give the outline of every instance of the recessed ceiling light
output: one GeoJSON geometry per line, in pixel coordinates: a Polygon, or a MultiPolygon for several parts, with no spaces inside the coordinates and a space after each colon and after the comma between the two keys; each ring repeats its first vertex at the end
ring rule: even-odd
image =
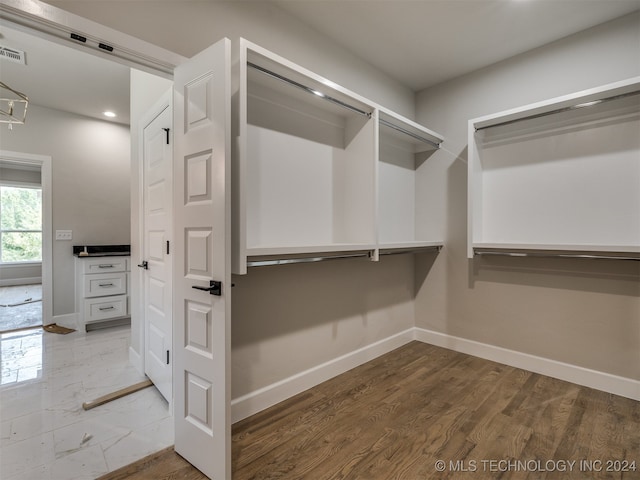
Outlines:
{"type": "Polygon", "coordinates": [[[106,111],[102,113],[104,114],[103,115],[110,118],[113,118],[117,116],[114,112],[110,111],[106,111]]]}

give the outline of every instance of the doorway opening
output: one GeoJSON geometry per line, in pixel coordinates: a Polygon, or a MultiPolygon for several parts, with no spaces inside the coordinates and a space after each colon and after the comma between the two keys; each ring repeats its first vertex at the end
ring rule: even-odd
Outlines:
{"type": "Polygon", "coordinates": [[[51,254],[51,157],[47,156],[0,150],[0,306],[0,331],[5,332],[41,326],[52,315],[51,254]]]}
{"type": "Polygon", "coordinates": [[[37,327],[43,325],[42,308],[42,280],[43,224],[41,172],[39,167],[13,165],[0,167],[2,171],[0,183],[0,263],[3,268],[3,276],[0,286],[0,332],[14,331],[37,327]]]}

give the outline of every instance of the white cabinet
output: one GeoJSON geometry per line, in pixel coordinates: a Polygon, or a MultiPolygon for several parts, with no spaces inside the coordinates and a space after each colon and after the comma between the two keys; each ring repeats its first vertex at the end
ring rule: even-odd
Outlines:
{"type": "Polygon", "coordinates": [[[87,274],[83,275],[84,281],[84,294],[85,298],[118,295],[127,295],[127,274],[125,270],[119,273],[111,273],[87,274]]]}
{"type": "Polygon", "coordinates": [[[76,257],[76,308],[79,318],[79,325],[86,330],[98,327],[101,322],[129,318],[129,292],[130,258],[125,256],[100,256],[98,257],[76,257]]]}
{"type": "Polygon", "coordinates": [[[640,251],[640,77],[628,80],[469,121],[469,172],[468,181],[469,221],[468,257],[480,254],[537,252],[596,256],[637,257],[640,251]]]}
{"type": "Polygon", "coordinates": [[[233,273],[244,274],[248,266],[262,259],[280,259],[321,254],[339,256],[363,255],[377,258],[381,243],[411,245],[443,244],[441,239],[420,239],[415,232],[415,196],[406,186],[415,191],[415,164],[408,173],[403,165],[405,158],[393,159],[394,154],[388,153],[386,138],[379,142],[381,128],[399,136],[398,143],[416,153],[416,142],[436,149],[442,140],[440,136],[346,89],[246,40],[240,40],[237,145],[233,176],[233,236],[234,240],[233,273]],[[378,162],[380,150],[385,151],[383,160],[378,162]],[[390,128],[387,124],[400,126],[401,130],[390,128]]]}

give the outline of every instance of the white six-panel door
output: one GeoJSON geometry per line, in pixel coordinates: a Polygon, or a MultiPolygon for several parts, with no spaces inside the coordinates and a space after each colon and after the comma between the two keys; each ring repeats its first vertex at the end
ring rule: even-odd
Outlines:
{"type": "Polygon", "coordinates": [[[144,128],[142,137],[143,147],[143,188],[144,234],[143,257],[146,263],[143,271],[144,293],[145,372],[168,402],[172,403],[172,260],[171,252],[172,232],[172,146],[170,137],[172,118],[170,95],[151,111],[152,119],[144,128]]]}
{"type": "Polygon", "coordinates": [[[225,38],[178,67],[174,74],[174,126],[175,130],[174,189],[175,260],[174,289],[174,348],[175,450],[209,477],[217,480],[231,479],[230,364],[230,146],[230,42],[225,38]],[[211,287],[212,282],[222,282],[211,287]]]}

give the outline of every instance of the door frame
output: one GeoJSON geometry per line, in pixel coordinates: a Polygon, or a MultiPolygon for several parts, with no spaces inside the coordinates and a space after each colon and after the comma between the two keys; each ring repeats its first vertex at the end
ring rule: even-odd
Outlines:
{"type": "Polygon", "coordinates": [[[52,157],[44,155],[40,155],[2,150],[0,150],[0,159],[23,165],[34,165],[40,167],[41,175],[42,203],[42,261],[41,265],[42,271],[42,321],[44,325],[53,321],[52,288],[52,157]]]}
{"type": "MultiPolygon", "coordinates": [[[[45,40],[60,44],[173,81],[173,68],[185,62],[187,58],[158,46],[144,41],[111,28],[37,0],[0,0],[0,20],[8,26],[45,40]],[[70,34],[81,32],[87,39],[87,43],[81,43],[71,39],[70,34]],[[98,47],[99,43],[115,46],[113,52],[107,53],[98,47]]],[[[132,184],[136,189],[132,193],[131,256],[139,254],[140,240],[137,235],[140,230],[139,205],[134,203],[140,190],[137,168],[132,173],[132,184]]],[[[143,326],[132,331],[131,345],[129,349],[129,360],[141,374],[145,373],[142,359],[144,333],[143,326]]],[[[132,317],[140,318],[140,311],[136,305],[140,293],[139,278],[132,271],[131,308],[132,317]]],[[[132,138],[132,162],[138,162],[138,150],[136,140],[132,138]]]]}
{"type": "MultiPolygon", "coordinates": [[[[14,27],[41,38],[88,52],[131,67],[172,80],[174,68],[188,60],[187,58],[170,51],[71,13],[36,0],[0,0],[0,19],[8,22],[14,27]],[[70,39],[70,34],[81,32],[88,39],[86,43],[79,43],[70,39]],[[115,47],[108,55],[98,47],[99,42],[115,47]],[[84,32],[92,32],[91,36],[84,32]]],[[[140,232],[139,220],[135,221],[132,214],[132,232],[140,232]]],[[[230,469],[230,454],[225,468],[230,469]]],[[[130,348],[130,358],[135,360],[135,356],[130,348]]],[[[227,281],[227,289],[231,284],[227,281]]],[[[228,377],[225,381],[230,382],[228,377]]]]}

